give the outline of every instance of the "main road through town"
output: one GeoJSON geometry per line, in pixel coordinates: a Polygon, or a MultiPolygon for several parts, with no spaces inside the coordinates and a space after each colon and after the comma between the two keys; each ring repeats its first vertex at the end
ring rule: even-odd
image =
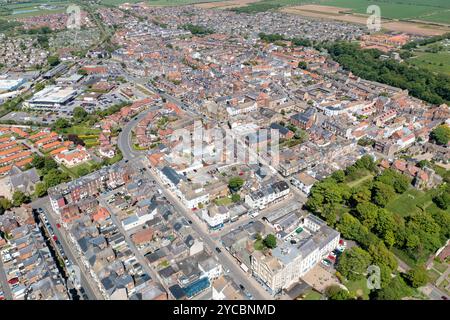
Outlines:
{"type": "MultiPolygon", "coordinates": [[[[255,299],[266,300],[272,300],[273,298],[260,284],[240,267],[235,259],[223,247],[220,253],[214,249],[221,246],[205,229],[199,218],[185,207],[179,198],[172,193],[167,186],[163,183],[159,177],[150,170],[146,170],[145,174],[156,182],[164,195],[180,214],[184,216],[188,221],[192,221],[191,227],[200,237],[213,256],[219,261],[230,276],[239,284],[244,286],[246,291],[252,295],[255,299]]],[[[132,146],[131,136],[131,132],[137,124],[146,114],[148,110],[140,114],[131,121],[126,124],[119,135],[118,142],[118,146],[123,154],[124,160],[132,162],[138,168],[143,168],[147,166],[141,152],[134,150],[132,146]]],[[[177,101],[171,99],[172,103],[177,101]]]]}

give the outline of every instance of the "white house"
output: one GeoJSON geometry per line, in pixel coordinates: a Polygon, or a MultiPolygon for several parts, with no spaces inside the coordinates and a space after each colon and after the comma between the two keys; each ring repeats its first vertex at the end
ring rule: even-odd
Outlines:
{"type": "Polygon", "coordinates": [[[210,257],[198,263],[199,270],[201,271],[203,275],[207,276],[210,281],[214,280],[220,277],[222,273],[222,265],[216,261],[213,257],[210,257]]]}
{"type": "Polygon", "coordinates": [[[223,226],[224,223],[230,219],[230,212],[226,207],[222,206],[212,206],[207,209],[202,210],[202,218],[208,225],[211,229],[214,229],[223,226]]]}
{"type": "Polygon", "coordinates": [[[287,195],[291,191],[287,183],[283,181],[278,181],[259,190],[252,192],[245,197],[245,201],[251,208],[256,209],[263,209],[267,205],[272,202],[287,195]]]}

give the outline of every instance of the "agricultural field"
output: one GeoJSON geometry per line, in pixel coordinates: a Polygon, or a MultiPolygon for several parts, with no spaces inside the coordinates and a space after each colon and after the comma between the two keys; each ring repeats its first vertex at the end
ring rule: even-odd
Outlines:
{"type": "MultiPolygon", "coordinates": [[[[184,5],[200,3],[207,2],[212,2],[221,1],[219,0],[213,0],[209,1],[201,0],[147,0],[148,5],[159,6],[169,6],[184,5]]],[[[120,2],[125,2],[122,0],[105,0],[103,1],[120,2]]],[[[138,2],[140,1],[135,1],[138,2]]]]}
{"type": "Polygon", "coordinates": [[[417,20],[436,23],[450,24],[450,1],[444,0],[432,0],[428,1],[416,0],[328,0],[263,0],[258,2],[249,4],[246,9],[242,6],[240,11],[245,12],[256,12],[265,11],[282,7],[293,6],[314,5],[319,13],[322,12],[321,7],[328,6],[341,8],[340,11],[360,15],[367,15],[367,8],[371,5],[379,5],[382,17],[387,19],[410,20],[417,20]]]}
{"type": "Polygon", "coordinates": [[[5,19],[15,19],[46,14],[59,13],[65,12],[66,8],[69,3],[68,1],[54,1],[34,0],[29,2],[24,3],[2,4],[2,7],[0,9],[0,18],[5,19]]]}

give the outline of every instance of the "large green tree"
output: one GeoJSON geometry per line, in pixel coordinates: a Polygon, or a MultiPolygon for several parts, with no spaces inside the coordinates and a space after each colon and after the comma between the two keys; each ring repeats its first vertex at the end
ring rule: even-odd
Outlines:
{"type": "Polygon", "coordinates": [[[265,246],[271,249],[272,249],[276,248],[277,244],[277,242],[276,238],[273,234],[269,234],[264,238],[263,242],[265,246]]]}
{"type": "Polygon", "coordinates": [[[236,177],[238,176],[230,178],[228,185],[232,192],[237,192],[243,185],[245,181],[240,177],[236,177]]]}
{"type": "Polygon", "coordinates": [[[407,281],[413,288],[417,288],[425,285],[428,281],[428,277],[427,272],[424,267],[420,266],[418,266],[408,271],[405,277],[407,281]]]}
{"type": "Polygon", "coordinates": [[[340,258],[338,264],[337,269],[346,279],[351,280],[358,280],[364,277],[368,267],[371,262],[371,258],[370,254],[366,251],[358,247],[353,247],[350,249],[345,251],[340,258]]]}
{"type": "Polygon", "coordinates": [[[444,124],[437,127],[433,130],[431,131],[430,135],[430,139],[440,145],[447,145],[450,140],[450,126],[444,124]]]}
{"type": "Polygon", "coordinates": [[[388,203],[389,201],[393,199],[395,195],[395,191],[393,187],[384,183],[378,181],[374,183],[372,190],[372,199],[374,203],[381,207],[385,207],[388,203]]]}

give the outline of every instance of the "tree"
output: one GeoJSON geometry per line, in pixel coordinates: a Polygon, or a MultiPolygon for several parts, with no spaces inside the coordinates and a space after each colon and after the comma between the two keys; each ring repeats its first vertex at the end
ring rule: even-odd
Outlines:
{"type": "Polygon", "coordinates": [[[387,185],[389,185],[393,187],[396,193],[402,193],[406,191],[409,187],[410,185],[410,179],[406,176],[390,168],[385,170],[374,180],[382,182],[387,185]]]}
{"type": "Polygon", "coordinates": [[[298,64],[298,68],[303,69],[303,70],[307,69],[308,66],[306,62],[304,61],[300,61],[298,64]]]}
{"type": "Polygon", "coordinates": [[[385,237],[388,232],[390,238],[392,232],[396,229],[396,224],[397,224],[394,218],[392,213],[384,209],[379,209],[378,212],[377,219],[375,227],[375,233],[379,235],[379,236],[383,238],[385,237]]]}
{"type": "Polygon", "coordinates": [[[380,241],[376,244],[374,244],[370,245],[368,251],[372,258],[372,263],[379,266],[383,265],[390,269],[391,272],[397,269],[398,265],[397,259],[395,257],[386,247],[383,242],[380,241]]]}
{"type": "Polygon", "coordinates": [[[388,285],[383,288],[375,293],[375,299],[380,300],[400,300],[405,297],[410,295],[414,292],[412,290],[405,282],[400,276],[397,276],[391,280],[388,285]]]}
{"type": "Polygon", "coordinates": [[[36,197],[42,197],[46,195],[47,193],[47,188],[45,184],[46,183],[40,182],[36,184],[35,189],[35,193],[36,197]]]}
{"type": "Polygon", "coordinates": [[[80,107],[75,107],[73,110],[73,116],[76,120],[80,122],[84,120],[88,114],[88,113],[84,108],[80,107]]]}
{"type": "Polygon", "coordinates": [[[12,204],[10,200],[4,197],[0,197],[0,214],[2,215],[5,211],[10,209],[12,206],[12,204]]]}
{"type": "Polygon", "coordinates": [[[85,143],[83,139],[79,138],[79,136],[75,134],[68,134],[67,138],[68,140],[73,142],[76,146],[77,145],[85,146],[85,143]]]}
{"type": "Polygon", "coordinates": [[[231,199],[234,203],[239,202],[241,198],[239,194],[235,193],[233,195],[232,193],[231,199]]]}
{"type": "Polygon", "coordinates": [[[48,56],[47,60],[49,65],[51,66],[55,66],[59,64],[60,62],[59,58],[56,56],[48,56]]]}
{"type": "Polygon", "coordinates": [[[30,201],[30,198],[21,191],[18,191],[18,190],[14,192],[12,198],[12,204],[17,207],[22,205],[22,204],[30,201]]]}
{"type": "Polygon", "coordinates": [[[381,182],[375,182],[372,189],[372,198],[373,202],[381,207],[385,207],[390,200],[395,196],[395,191],[393,187],[389,185],[387,185],[381,182]]]}
{"type": "Polygon", "coordinates": [[[344,252],[340,258],[338,264],[337,269],[343,276],[349,280],[358,280],[364,277],[365,272],[366,273],[367,269],[371,262],[371,257],[368,252],[358,247],[352,247],[352,248],[344,252]]]}
{"type": "Polygon", "coordinates": [[[58,167],[58,165],[54,159],[49,156],[48,156],[44,158],[44,165],[43,170],[44,174],[45,174],[51,170],[53,169],[57,169],[58,167]]]}
{"type": "Polygon", "coordinates": [[[232,192],[237,192],[243,185],[245,181],[242,178],[238,177],[233,177],[229,179],[228,185],[232,192]]]}
{"type": "Polygon", "coordinates": [[[334,172],[333,173],[331,176],[335,181],[339,183],[344,182],[345,176],[345,174],[343,170],[338,170],[334,172]]]}
{"type": "Polygon", "coordinates": [[[349,292],[338,285],[330,285],[332,286],[328,286],[325,290],[325,294],[328,298],[330,300],[347,300],[351,299],[349,292]]]}
{"type": "Polygon", "coordinates": [[[434,197],[433,196],[433,201],[439,208],[443,210],[447,210],[450,206],[450,193],[446,192],[444,192],[440,194],[434,197]]]}
{"type": "Polygon", "coordinates": [[[441,145],[447,145],[450,139],[450,126],[444,124],[437,127],[433,130],[431,131],[430,136],[431,140],[435,142],[436,144],[441,145]]]}
{"type": "Polygon", "coordinates": [[[364,203],[359,203],[356,207],[356,211],[358,219],[360,220],[362,224],[368,228],[369,230],[373,228],[375,225],[377,221],[378,215],[378,207],[372,203],[368,202],[362,202],[364,203]]]}
{"type": "Polygon", "coordinates": [[[376,169],[376,165],[373,159],[370,155],[365,155],[363,156],[355,162],[354,166],[359,169],[365,169],[370,171],[374,171],[376,169]]]}
{"type": "Polygon", "coordinates": [[[361,203],[365,203],[371,201],[371,193],[370,186],[366,186],[364,185],[359,187],[351,190],[351,194],[349,204],[354,207],[361,203]]]}
{"type": "Polygon", "coordinates": [[[272,234],[268,234],[263,241],[264,245],[269,248],[272,249],[276,248],[277,244],[277,242],[276,237],[272,234]]]}
{"type": "Polygon", "coordinates": [[[35,155],[31,163],[36,169],[40,169],[44,168],[45,162],[45,158],[38,155],[35,155]]]}
{"type": "Polygon", "coordinates": [[[426,271],[424,267],[422,266],[418,266],[414,268],[409,270],[405,276],[405,278],[411,287],[412,286],[413,288],[417,288],[425,285],[428,281],[428,276],[426,271]]]}
{"type": "Polygon", "coordinates": [[[43,180],[48,189],[49,188],[52,187],[66,181],[70,180],[70,177],[64,172],[62,172],[57,169],[52,169],[44,176],[43,180]]]}
{"type": "Polygon", "coordinates": [[[67,119],[63,118],[60,118],[56,120],[53,125],[53,129],[56,130],[64,129],[70,127],[70,123],[67,119]]]}

